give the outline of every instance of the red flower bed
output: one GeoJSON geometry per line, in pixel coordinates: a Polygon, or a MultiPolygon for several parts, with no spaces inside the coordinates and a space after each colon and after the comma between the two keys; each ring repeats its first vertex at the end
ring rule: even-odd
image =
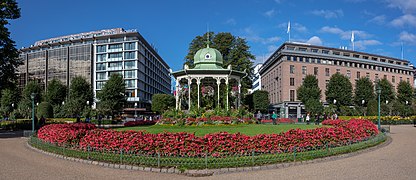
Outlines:
{"type": "Polygon", "coordinates": [[[94,124],[79,123],[76,123],[72,124],[51,124],[43,127],[39,129],[37,134],[38,138],[42,139],[47,142],[53,143],[57,143],[59,145],[69,145],[67,144],[73,145],[77,145],[80,139],[84,137],[87,132],[91,130],[96,128],[94,124]]]}
{"type": "MultiPolygon", "coordinates": [[[[110,130],[96,129],[89,130],[78,132],[79,144],[78,148],[85,150],[89,147],[99,150],[120,150],[153,155],[157,153],[176,156],[181,155],[194,156],[203,156],[207,153],[212,155],[221,157],[232,154],[241,154],[251,153],[252,151],[268,153],[290,152],[296,147],[298,151],[305,151],[313,148],[327,145],[332,146],[342,146],[349,142],[361,141],[379,133],[375,125],[369,121],[355,119],[350,121],[334,120],[323,121],[323,124],[334,124],[334,127],[325,127],[307,130],[293,129],[283,133],[277,134],[264,134],[253,136],[249,136],[237,133],[231,134],[225,132],[210,134],[200,137],[187,133],[170,133],[150,134],[143,131],[124,131],[122,132],[110,130]]],[[[52,138],[43,135],[38,138],[49,141],[61,138],[52,138]]],[[[65,131],[59,131],[59,133],[48,133],[58,137],[62,137],[61,133],[68,135],[65,131]]],[[[48,128],[54,130],[57,128],[48,128]]],[[[69,142],[78,142],[73,140],[69,142]]]]}

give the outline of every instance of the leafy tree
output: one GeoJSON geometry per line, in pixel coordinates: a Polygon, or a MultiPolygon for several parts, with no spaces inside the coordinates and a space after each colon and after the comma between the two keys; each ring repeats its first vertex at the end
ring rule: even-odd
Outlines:
{"type": "Polygon", "coordinates": [[[374,99],[375,98],[374,91],[374,86],[370,79],[366,77],[361,77],[363,78],[358,79],[355,84],[354,97],[354,102],[356,106],[365,107],[367,107],[367,105],[369,101],[374,99]],[[364,99],[364,105],[362,102],[364,99]]]}
{"type": "Polygon", "coordinates": [[[16,90],[6,89],[5,89],[1,91],[1,101],[0,99],[1,105],[0,109],[2,113],[2,114],[7,115],[11,113],[15,107],[17,107],[18,100],[18,96],[19,96],[16,90]]]}
{"type": "Polygon", "coordinates": [[[175,97],[171,96],[173,95],[163,94],[154,94],[152,97],[152,111],[159,112],[157,113],[162,113],[167,110],[175,107],[175,97]]]}
{"type": "Polygon", "coordinates": [[[250,48],[247,44],[246,40],[242,38],[234,36],[230,33],[226,32],[222,32],[215,34],[212,32],[208,32],[201,36],[196,36],[192,41],[189,46],[188,53],[185,58],[185,62],[190,68],[194,67],[194,56],[198,50],[206,47],[208,34],[209,34],[209,46],[218,50],[223,56],[224,63],[222,68],[227,68],[230,64],[234,70],[242,71],[246,70],[247,75],[242,81],[242,91],[243,93],[247,92],[247,88],[251,88],[252,82],[252,68],[253,64],[251,60],[256,58],[250,51],[250,48]]]}
{"type": "Polygon", "coordinates": [[[91,86],[84,77],[78,76],[74,78],[73,78],[71,82],[69,93],[69,97],[65,103],[65,108],[68,115],[73,116],[78,116],[82,113],[84,109],[87,104],[87,101],[92,102],[93,102],[93,94],[91,86]]]}
{"type": "Polygon", "coordinates": [[[376,91],[378,86],[381,89],[380,100],[382,104],[386,104],[386,99],[389,102],[393,102],[393,101],[395,98],[395,92],[394,92],[392,84],[385,78],[383,78],[383,79],[377,82],[376,87],[376,91]]]}
{"type": "Polygon", "coordinates": [[[319,100],[315,99],[308,99],[310,100],[306,101],[305,105],[305,109],[306,111],[311,113],[311,117],[312,116],[316,114],[320,114],[322,113],[324,109],[322,104],[319,100]]]}
{"type": "Polygon", "coordinates": [[[329,104],[333,104],[335,99],[336,100],[336,104],[334,104],[338,107],[343,106],[347,106],[352,104],[352,85],[348,77],[337,72],[337,73],[333,74],[330,79],[328,84],[327,85],[325,93],[326,95],[326,100],[329,104]]]}
{"type": "Polygon", "coordinates": [[[124,94],[126,90],[125,87],[125,83],[122,76],[119,74],[115,74],[111,75],[109,80],[106,82],[101,91],[97,93],[97,98],[98,98],[100,102],[99,101],[98,107],[99,111],[106,115],[113,115],[119,112],[123,109],[123,105],[125,104],[127,99],[126,98],[124,94]]]}
{"type": "Polygon", "coordinates": [[[258,90],[253,92],[253,102],[255,111],[257,111],[259,110],[263,112],[266,112],[270,103],[269,100],[269,93],[266,91],[262,90],[258,90]]]}
{"type": "Polygon", "coordinates": [[[377,100],[373,99],[372,99],[368,102],[367,107],[367,115],[372,116],[374,116],[378,115],[378,104],[377,100]]]}
{"type": "Polygon", "coordinates": [[[48,83],[47,91],[45,94],[45,100],[53,105],[60,105],[65,99],[67,95],[67,88],[62,82],[57,79],[54,79],[48,83]]]}
{"type": "Polygon", "coordinates": [[[43,102],[39,104],[37,108],[37,115],[38,117],[42,117],[43,116],[45,118],[53,118],[53,109],[52,105],[48,102],[43,102]]]}
{"type": "Polygon", "coordinates": [[[413,89],[410,84],[409,82],[405,81],[400,81],[397,88],[397,101],[403,104],[409,105],[411,105],[412,101],[413,89]],[[407,101],[407,104],[406,103],[407,101]]]}
{"type": "Polygon", "coordinates": [[[29,82],[28,82],[22,92],[22,94],[20,102],[19,102],[17,107],[18,109],[18,114],[19,114],[24,117],[28,117],[27,118],[31,116],[32,105],[31,102],[32,102],[31,98],[31,94],[34,93],[36,94],[34,102],[37,103],[41,101],[42,89],[39,84],[35,81],[31,81],[29,82]]]}
{"type": "Polygon", "coordinates": [[[0,4],[0,90],[13,87],[16,76],[15,69],[23,63],[18,59],[18,52],[15,47],[15,43],[10,37],[10,33],[7,27],[11,24],[9,24],[9,20],[16,19],[20,17],[20,9],[17,4],[15,0],[3,0],[0,4]]]}
{"type": "Polygon", "coordinates": [[[297,90],[297,95],[298,99],[302,101],[303,104],[306,104],[306,102],[312,99],[315,100],[319,101],[321,97],[321,91],[318,85],[318,79],[313,75],[307,75],[304,80],[302,84],[297,90]]]}

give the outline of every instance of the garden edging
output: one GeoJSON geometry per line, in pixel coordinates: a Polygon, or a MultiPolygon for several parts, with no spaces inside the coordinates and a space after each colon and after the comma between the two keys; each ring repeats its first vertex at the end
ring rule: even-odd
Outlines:
{"type": "Polygon", "coordinates": [[[375,150],[389,145],[392,141],[391,137],[387,136],[386,140],[377,145],[363,149],[357,151],[344,154],[337,155],[310,160],[285,163],[272,164],[266,165],[247,167],[222,168],[218,169],[187,170],[183,171],[177,168],[172,167],[168,168],[146,167],[112,163],[108,163],[88,160],[78,158],[68,157],[52,153],[38,149],[30,145],[28,139],[27,140],[26,145],[28,148],[38,152],[58,158],[71,161],[78,162],[86,164],[96,165],[106,167],[117,169],[136,170],[147,172],[170,173],[180,174],[184,175],[197,177],[204,176],[209,176],[221,174],[238,172],[249,171],[253,171],[271,169],[277,169],[300,165],[316,163],[336,160],[351,157],[357,155],[375,150]]]}

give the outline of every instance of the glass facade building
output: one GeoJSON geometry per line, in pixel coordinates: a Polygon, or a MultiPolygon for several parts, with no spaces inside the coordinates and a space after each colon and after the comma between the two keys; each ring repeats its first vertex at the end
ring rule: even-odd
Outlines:
{"type": "Polygon", "coordinates": [[[167,94],[171,93],[170,69],[166,62],[160,57],[156,51],[139,33],[134,30],[125,30],[120,28],[89,32],[65,36],[39,41],[30,47],[21,49],[19,58],[25,63],[18,68],[20,88],[24,88],[28,81],[38,81],[46,91],[48,81],[54,79],[58,79],[69,87],[72,79],[76,76],[81,76],[86,78],[91,84],[94,91],[94,96],[101,89],[112,74],[116,73],[123,75],[126,85],[126,94],[128,102],[125,106],[125,111],[133,111],[137,110],[141,111],[150,110],[151,99],[153,94],[162,93],[167,94]]]}

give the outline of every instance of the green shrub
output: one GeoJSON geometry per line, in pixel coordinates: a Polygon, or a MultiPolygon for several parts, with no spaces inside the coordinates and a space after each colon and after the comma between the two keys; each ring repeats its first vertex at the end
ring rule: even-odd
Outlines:
{"type": "Polygon", "coordinates": [[[43,116],[45,118],[53,118],[53,109],[52,105],[48,102],[41,102],[37,108],[37,115],[38,117],[42,117],[43,116]]]}

